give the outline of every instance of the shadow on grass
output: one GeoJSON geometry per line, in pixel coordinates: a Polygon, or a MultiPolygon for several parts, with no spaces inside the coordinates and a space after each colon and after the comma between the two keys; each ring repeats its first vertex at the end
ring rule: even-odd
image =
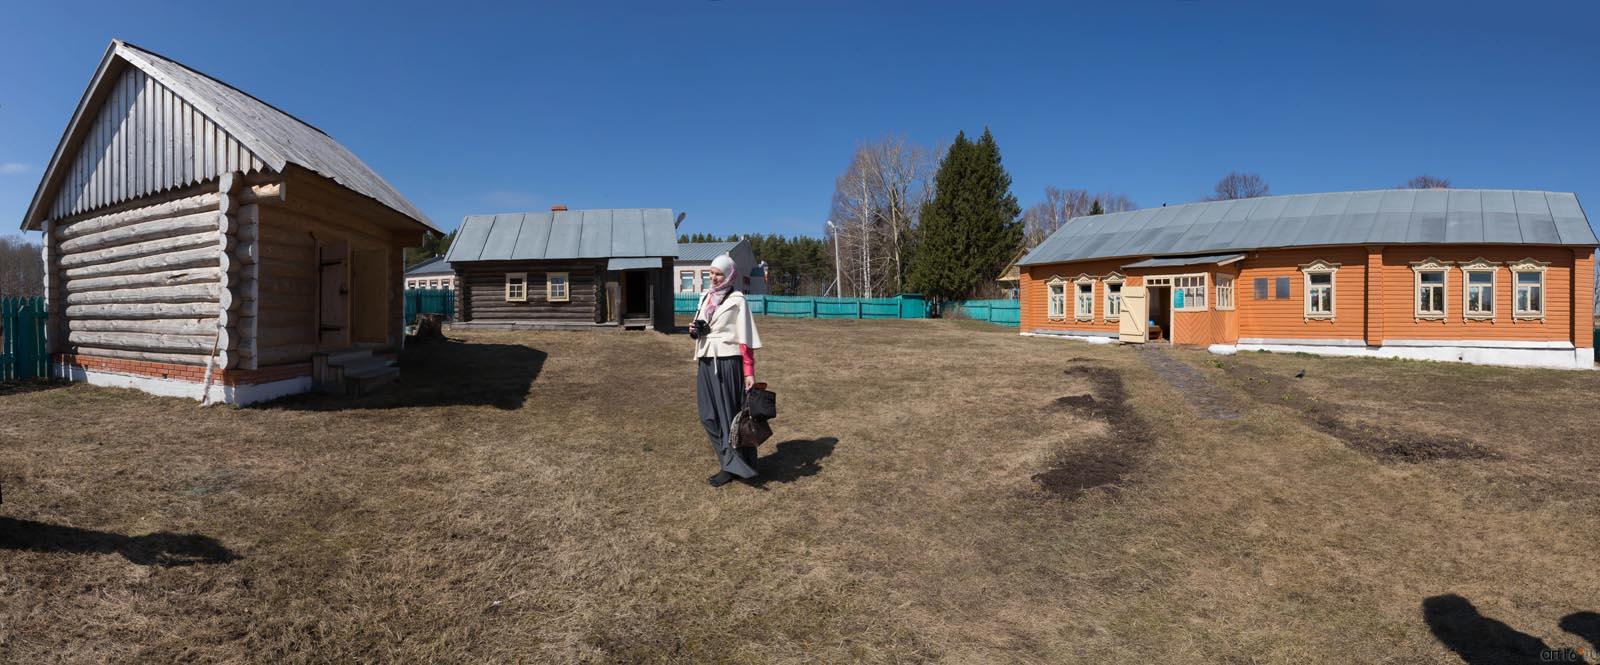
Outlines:
{"type": "Polygon", "coordinates": [[[520,409],[548,356],[545,352],[522,345],[508,344],[469,343],[448,339],[410,341],[399,359],[400,381],[358,398],[315,393],[296,395],[261,404],[256,408],[318,411],[403,408],[425,406],[491,406],[506,410],[520,409]]]}
{"type": "MultiPolygon", "coordinates": [[[[1553,648],[1540,639],[1517,630],[1504,623],[1482,615],[1470,601],[1455,593],[1426,598],[1422,604],[1423,616],[1435,638],[1470,665],[1487,665],[1537,663],[1563,663],[1584,664],[1589,662],[1581,653],[1567,648],[1553,648]]],[[[1560,624],[1562,628],[1600,647],[1600,615],[1590,612],[1580,612],[1565,617],[1560,624]]]]}
{"type": "Polygon", "coordinates": [[[71,382],[40,379],[26,379],[19,380],[0,381],[0,397],[36,392],[66,387],[71,382]]]}
{"type": "Polygon", "coordinates": [[[196,534],[178,534],[162,532],[133,537],[113,533],[0,517],[0,549],[40,552],[58,552],[78,554],[118,554],[137,565],[170,567],[233,562],[241,558],[212,538],[196,534]]]}
{"type": "Polygon", "coordinates": [[[839,441],[833,437],[824,437],[816,439],[805,440],[797,439],[780,442],[766,455],[759,457],[756,466],[761,475],[754,479],[750,484],[759,487],[771,483],[785,483],[815,475],[822,470],[821,461],[832,454],[839,441]]]}

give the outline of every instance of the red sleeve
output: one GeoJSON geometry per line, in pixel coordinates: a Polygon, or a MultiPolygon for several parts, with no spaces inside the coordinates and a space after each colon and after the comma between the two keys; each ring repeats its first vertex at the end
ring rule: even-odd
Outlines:
{"type": "Polygon", "coordinates": [[[754,350],[745,344],[740,344],[740,351],[743,361],[744,376],[753,376],[755,364],[754,357],[754,350]]]}

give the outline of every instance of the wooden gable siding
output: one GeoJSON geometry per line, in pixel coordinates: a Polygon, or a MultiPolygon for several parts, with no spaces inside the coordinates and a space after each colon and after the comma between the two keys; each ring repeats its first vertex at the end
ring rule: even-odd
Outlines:
{"type": "Polygon", "coordinates": [[[1366,323],[1365,288],[1367,255],[1364,247],[1332,247],[1254,252],[1240,263],[1240,274],[1236,296],[1239,321],[1237,338],[1312,339],[1364,340],[1366,323]],[[1305,318],[1305,280],[1300,267],[1317,260],[1340,264],[1334,278],[1333,319],[1309,319],[1305,318]],[[1256,300],[1253,286],[1255,279],[1267,278],[1268,299],[1256,300]],[[1290,283],[1289,298],[1276,299],[1276,280],[1286,276],[1290,283]]]}
{"type": "Polygon", "coordinates": [[[598,274],[604,269],[602,262],[571,261],[491,262],[457,265],[458,300],[461,304],[460,315],[465,321],[550,321],[595,323],[596,318],[598,274]],[[550,302],[547,298],[547,276],[548,272],[568,272],[569,302],[550,302]],[[507,301],[505,297],[505,278],[508,273],[527,273],[527,302],[507,301]]]}
{"type": "MultiPolygon", "coordinates": [[[[1120,327],[1118,321],[1105,321],[1104,305],[1105,287],[1104,278],[1113,272],[1122,272],[1119,267],[1132,261],[1126,258],[1072,263],[1040,265],[1020,267],[1019,283],[1020,329],[1025,332],[1035,330],[1055,330],[1106,333],[1116,333],[1120,327]],[[1094,318],[1089,321],[1078,321],[1074,315],[1075,282],[1081,274],[1087,274],[1094,278],[1094,318]],[[1063,319],[1049,319],[1047,282],[1058,276],[1068,282],[1063,319]]],[[[1137,284],[1130,280],[1124,284],[1137,284]]]]}
{"type": "MultiPolygon", "coordinates": [[[[1388,247],[1384,249],[1381,266],[1382,282],[1383,335],[1385,340],[1452,340],[1563,341],[1573,339],[1572,322],[1576,303],[1573,297],[1573,249],[1561,247],[1492,246],[1436,246],[1432,247],[1388,247]],[[1529,257],[1550,263],[1545,272],[1544,298],[1545,316],[1543,320],[1517,320],[1513,318],[1513,276],[1506,264],[1529,257]],[[1415,316],[1415,292],[1412,262],[1425,260],[1431,257],[1454,264],[1446,272],[1445,317],[1441,320],[1418,320],[1415,316]],[[1481,257],[1498,264],[1494,291],[1495,311],[1493,320],[1464,320],[1464,275],[1459,265],[1481,257]]],[[[1591,304],[1592,284],[1577,300],[1586,305],[1591,304]]]]}
{"type": "Polygon", "coordinates": [[[125,67],[112,91],[102,100],[96,116],[67,169],[65,178],[50,208],[50,218],[59,219],[153,194],[214,179],[226,172],[266,171],[263,161],[183,99],[136,67],[125,67]]]}

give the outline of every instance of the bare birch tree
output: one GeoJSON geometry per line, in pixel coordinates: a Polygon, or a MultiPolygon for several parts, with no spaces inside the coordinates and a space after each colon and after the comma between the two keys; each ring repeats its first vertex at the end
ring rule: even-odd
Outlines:
{"type": "Polygon", "coordinates": [[[43,261],[41,245],[19,236],[0,236],[0,296],[33,296],[42,295],[43,287],[43,261]]]}
{"type": "Polygon", "coordinates": [[[1398,188],[1403,189],[1446,189],[1451,187],[1450,179],[1436,177],[1424,174],[1412,178],[1398,188]]]}
{"type": "Polygon", "coordinates": [[[1251,198],[1270,195],[1270,189],[1267,183],[1260,175],[1252,173],[1243,173],[1235,171],[1225,176],[1215,184],[1213,194],[1206,199],[1214,201],[1251,198]]]}
{"type": "Polygon", "coordinates": [[[1056,230],[1073,218],[1090,215],[1096,201],[1105,213],[1120,212],[1137,209],[1135,203],[1126,195],[1103,192],[1096,194],[1084,189],[1047,187],[1044,200],[1025,210],[1023,214],[1025,250],[1035,247],[1056,230]]]}
{"type": "Polygon", "coordinates": [[[891,137],[858,146],[849,167],[837,180],[831,208],[832,227],[828,234],[830,241],[838,244],[843,283],[839,291],[866,297],[892,294],[903,289],[910,261],[909,255],[922,202],[929,191],[934,165],[934,152],[898,137],[891,137]]]}

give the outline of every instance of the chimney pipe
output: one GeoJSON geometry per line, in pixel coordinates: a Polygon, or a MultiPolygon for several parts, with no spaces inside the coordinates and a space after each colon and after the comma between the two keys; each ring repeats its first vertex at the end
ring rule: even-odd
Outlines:
{"type": "Polygon", "coordinates": [[[562,204],[555,204],[550,207],[550,211],[554,212],[567,211],[568,209],[566,205],[562,204]]]}

